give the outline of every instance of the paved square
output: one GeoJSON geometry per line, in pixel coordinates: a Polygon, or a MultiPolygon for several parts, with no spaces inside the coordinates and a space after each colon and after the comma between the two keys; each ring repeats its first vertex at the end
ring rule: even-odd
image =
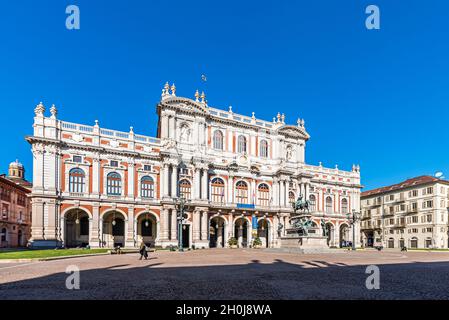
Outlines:
{"type": "Polygon", "coordinates": [[[342,251],[338,253],[305,255],[245,249],[209,249],[181,253],[163,251],[150,254],[150,260],[138,261],[138,254],[112,255],[20,264],[0,264],[0,299],[208,299],[409,299],[449,299],[447,287],[449,280],[449,252],[392,252],[359,251],[355,252],[342,251]],[[69,290],[64,286],[68,276],[65,272],[68,265],[77,265],[81,271],[80,278],[81,290],[69,290]],[[380,267],[380,290],[368,290],[364,284],[368,276],[365,272],[367,266],[373,264],[380,267]]]}

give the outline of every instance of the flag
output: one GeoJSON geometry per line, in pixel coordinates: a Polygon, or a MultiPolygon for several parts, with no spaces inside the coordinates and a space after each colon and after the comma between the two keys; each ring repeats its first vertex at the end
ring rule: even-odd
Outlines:
{"type": "Polygon", "coordinates": [[[207,82],[207,78],[206,75],[202,74],[201,76],[201,80],[204,82],[207,82]]]}

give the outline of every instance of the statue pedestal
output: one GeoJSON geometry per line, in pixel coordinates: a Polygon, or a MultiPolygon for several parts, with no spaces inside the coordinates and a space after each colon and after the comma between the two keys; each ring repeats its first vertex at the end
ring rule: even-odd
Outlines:
{"type": "Polygon", "coordinates": [[[331,252],[327,244],[327,237],[317,235],[316,230],[310,230],[308,235],[300,235],[296,229],[288,229],[287,232],[287,236],[281,237],[281,241],[280,245],[281,249],[286,249],[284,250],[290,252],[307,253],[316,253],[331,252]]]}

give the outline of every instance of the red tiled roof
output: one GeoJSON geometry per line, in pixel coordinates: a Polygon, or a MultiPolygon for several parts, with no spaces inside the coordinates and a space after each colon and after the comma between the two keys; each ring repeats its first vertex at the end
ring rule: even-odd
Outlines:
{"type": "Polygon", "coordinates": [[[6,177],[4,176],[6,175],[0,175],[0,182],[4,183],[21,190],[27,193],[30,193],[31,191],[32,184],[25,180],[21,180],[25,183],[24,184],[20,184],[6,177]]]}
{"type": "Polygon", "coordinates": [[[421,185],[433,182],[442,182],[449,185],[449,181],[436,178],[432,176],[420,176],[418,177],[412,178],[404,181],[400,183],[371,190],[365,191],[361,193],[361,197],[365,197],[370,196],[377,194],[385,193],[390,191],[394,191],[404,189],[410,187],[421,185]]]}

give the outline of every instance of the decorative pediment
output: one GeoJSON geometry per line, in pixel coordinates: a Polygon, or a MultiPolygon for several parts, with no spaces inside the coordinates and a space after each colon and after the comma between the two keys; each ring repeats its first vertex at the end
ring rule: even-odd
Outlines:
{"type": "Polygon", "coordinates": [[[278,133],[285,136],[297,139],[303,139],[307,141],[310,137],[308,133],[301,127],[294,126],[290,125],[284,125],[278,129],[278,133]]]}
{"type": "Polygon", "coordinates": [[[159,106],[163,107],[175,109],[181,111],[197,113],[207,115],[210,113],[206,104],[202,102],[197,102],[190,99],[179,97],[170,97],[161,102],[159,106]]]}

